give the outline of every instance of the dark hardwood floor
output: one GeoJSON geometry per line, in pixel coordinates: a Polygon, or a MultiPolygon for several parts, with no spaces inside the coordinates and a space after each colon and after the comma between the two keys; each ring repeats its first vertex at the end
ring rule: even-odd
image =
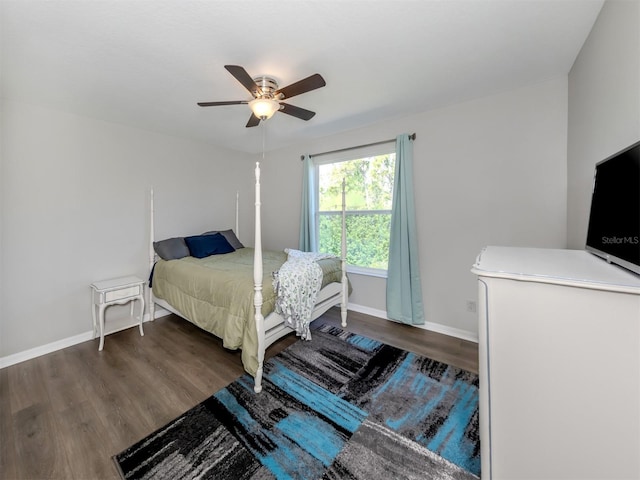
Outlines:
{"type": "MultiPolygon", "coordinates": [[[[98,340],[90,341],[0,370],[0,479],[119,479],[111,457],[205,399],[244,373],[239,353],[224,349],[220,340],[172,314],[145,324],[145,336],[140,338],[137,327],[108,336],[102,353],[97,351],[98,340]]],[[[348,330],[475,372],[478,367],[477,344],[349,311],[348,330]]],[[[288,335],[266,350],[269,358],[296,341],[296,336],[288,335]]],[[[333,309],[315,322],[340,325],[339,311],[333,309]]]]}

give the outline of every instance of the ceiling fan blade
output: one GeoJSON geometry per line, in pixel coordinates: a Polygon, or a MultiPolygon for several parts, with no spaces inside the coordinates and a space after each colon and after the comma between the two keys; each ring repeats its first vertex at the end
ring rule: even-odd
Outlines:
{"type": "Polygon", "coordinates": [[[311,111],[298,107],[284,103],[280,103],[281,107],[280,112],[299,118],[303,120],[307,121],[315,116],[315,112],[311,111]]]}
{"type": "Polygon", "coordinates": [[[197,104],[202,107],[215,106],[233,105],[244,104],[248,104],[248,101],[222,101],[220,102],[198,102],[197,104]]]}
{"type": "Polygon", "coordinates": [[[252,114],[247,124],[246,125],[247,128],[258,126],[260,122],[260,119],[256,116],[253,114],[252,114]]]}
{"type": "Polygon", "coordinates": [[[304,79],[282,88],[274,92],[275,97],[276,96],[281,93],[283,99],[288,98],[326,86],[326,82],[320,74],[314,74],[304,79]]]}
{"type": "Polygon", "coordinates": [[[246,71],[243,67],[235,65],[225,65],[225,69],[226,69],[251,93],[253,97],[257,97],[261,92],[260,88],[258,86],[251,77],[246,71]]]}

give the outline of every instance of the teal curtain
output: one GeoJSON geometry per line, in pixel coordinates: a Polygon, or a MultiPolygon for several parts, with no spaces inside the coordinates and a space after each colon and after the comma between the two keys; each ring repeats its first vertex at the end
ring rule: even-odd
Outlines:
{"type": "Polygon", "coordinates": [[[425,323],[422,296],[415,215],[415,209],[413,183],[413,144],[408,134],[398,135],[396,142],[396,160],[392,207],[386,301],[388,318],[408,324],[416,325],[425,323]]]}
{"type": "Polygon", "coordinates": [[[316,200],[315,189],[315,167],[309,155],[305,155],[303,162],[303,174],[302,191],[299,240],[299,250],[307,252],[313,252],[317,251],[317,240],[315,214],[316,210],[315,205],[316,200]]]}

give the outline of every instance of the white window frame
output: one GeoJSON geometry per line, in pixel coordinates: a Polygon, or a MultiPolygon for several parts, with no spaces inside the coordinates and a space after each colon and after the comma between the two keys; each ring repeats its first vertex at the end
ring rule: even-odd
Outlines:
{"type": "MultiPolygon", "coordinates": [[[[320,232],[319,226],[320,212],[319,207],[320,203],[319,198],[319,166],[363,158],[389,154],[392,153],[396,155],[395,140],[387,143],[355,148],[338,152],[326,154],[312,158],[314,169],[314,182],[315,208],[314,217],[316,237],[316,245],[320,244],[319,234],[320,232]]],[[[380,269],[347,264],[347,272],[355,274],[383,278],[387,278],[387,269],[380,269]]],[[[354,210],[350,212],[358,214],[375,213],[391,213],[391,209],[387,210],[354,210]]],[[[342,213],[339,211],[335,211],[336,216],[342,213]]],[[[349,215],[349,210],[347,209],[345,214],[349,215]]],[[[329,213],[330,216],[335,213],[329,213]]]]}

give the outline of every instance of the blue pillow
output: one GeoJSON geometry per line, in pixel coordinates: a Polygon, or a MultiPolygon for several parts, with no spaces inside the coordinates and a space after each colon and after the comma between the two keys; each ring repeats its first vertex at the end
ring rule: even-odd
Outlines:
{"type": "Polygon", "coordinates": [[[225,237],[219,233],[212,235],[202,235],[187,237],[184,239],[190,252],[191,256],[198,258],[204,258],[212,255],[229,253],[235,251],[225,237]]]}
{"type": "Polygon", "coordinates": [[[242,248],[245,246],[241,243],[232,229],[221,231],[211,231],[205,232],[201,235],[211,235],[217,233],[219,233],[223,235],[235,250],[242,248]]]}

